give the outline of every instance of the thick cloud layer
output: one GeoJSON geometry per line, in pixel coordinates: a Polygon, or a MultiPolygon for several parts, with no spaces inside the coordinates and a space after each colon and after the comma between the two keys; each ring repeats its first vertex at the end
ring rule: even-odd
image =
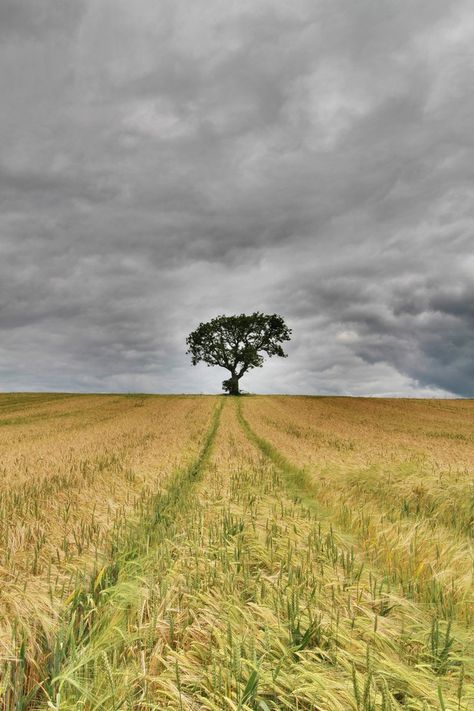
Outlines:
{"type": "Polygon", "coordinates": [[[0,6],[0,252],[0,388],[7,389],[192,392],[219,390],[225,371],[190,366],[183,341],[195,325],[219,313],[280,312],[294,330],[287,360],[272,361],[247,377],[244,387],[257,392],[474,396],[474,165],[473,156],[474,8],[471,1],[311,0],[61,0],[4,0],[0,6]]]}

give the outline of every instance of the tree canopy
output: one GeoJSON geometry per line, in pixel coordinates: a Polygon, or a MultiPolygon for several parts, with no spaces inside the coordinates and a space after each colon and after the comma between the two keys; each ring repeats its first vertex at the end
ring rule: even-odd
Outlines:
{"type": "Polygon", "coordinates": [[[232,316],[220,315],[208,322],[200,324],[188,337],[186,341],[193,365],[203,362],[210,366],[218,366],[226,369],[231,373],[231,377],[223,382],[223,389],[233,395],[239,395],[239,380],[249,370],[263,365],[265,355],[269,357],[275,356],[287,357],[280,343],[290,340],[291,331],[285,323],[282,317],[276,314],[270,315],[256,312],[250,315],[243,314],[232,316]]]}

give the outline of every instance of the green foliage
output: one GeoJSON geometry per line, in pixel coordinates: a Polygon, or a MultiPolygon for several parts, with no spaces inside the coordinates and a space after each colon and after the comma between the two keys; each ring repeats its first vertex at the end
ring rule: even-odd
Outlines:
{"type": "Polygon", "coordinates": [[[191,355],[193,365],[203,362],[210,366],[220,366],[230,371],[231,377],[223,382],[223,389],[230,394],[239,394],[238,380],[249,370],[263,365],[265,353],[268,357],[276,356],[286,357],[281,344],[290,339],[291,331],[285,323],[282,317],[276,314],[269,315],[256,312],[250,315],[243,314],[236,316],[219,316],[206,323],[202,323],[188,337],[186,341],[188,348],[187,353],[191,355]]]}
{"type": "Polygon", "coordinates": [[[429,650],[430,648],[429,658],[433,671],[438,675],[443,675],[449,672],[451,668],[457,666],[456,662],[452,657],[452,648],[455,640],[451,634],[452,620],[448,621],[443,628],[438,619],[433,619],[431,630],[429,637],[429,650]]]}

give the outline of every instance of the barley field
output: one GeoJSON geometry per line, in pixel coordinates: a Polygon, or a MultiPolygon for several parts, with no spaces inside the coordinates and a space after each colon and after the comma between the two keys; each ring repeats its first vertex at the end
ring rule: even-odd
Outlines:
{"type": "Polygon", "coordinates": [[[0,710],[25,711],[33,709],[79,710],[272,711],[394,711],[398,709],[456,711],[474,709],[474,401],[464,400],[422,400],[271,396],[247,397],[110,395],[0,394],[0,710]]]}

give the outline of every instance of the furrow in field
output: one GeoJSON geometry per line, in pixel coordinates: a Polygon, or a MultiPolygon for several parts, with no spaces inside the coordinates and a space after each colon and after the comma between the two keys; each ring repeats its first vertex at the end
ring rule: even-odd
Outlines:
{"type": "MultiPolygon", "coordinates": [[[[71,434],[51,431],[29,450],[25,441],[25,457],[19,460],[23,480],[19,482],[13,466],[5,468],[5,478],[0,484],[0,549],[2,557],[0,568],[0,695],[25,699],[41,678],[37,668],[41,669],[51,648],[65,599],[71,592],[90,578],[93,570],[101,566],[101,562],[115,552],[117,543],[129,531],[130,521],[144,519],[149,515],[150,505],[165,488],[173,471],[188,469],[199,455],[215,398],[143,398],[122,398],[123,412],[115,412],[113,423],[100,421],[85,435],[79,430],[71,434]]],[[[10,444],[2,438],[0,444],[8,453],[10,444]]],[[[87,413],[89,398],[83,397],[84,407],[87,413]]],[[[10,709],[8,700],[1,708],[10,709]]]]}
{"type": "Polygon", "coordinates": [[[49,667],[47,673],[37,686],[33,709],[38,707],[38,696],[50,708],[64,709],[93,708],[98,709],[121,709],[128,700],[135,709],[133,698],[141,694],[140,683],[125,676],[126,697],[119,696],[113,679],[123,658],[137,652],[145,642],[133,629],[135,615],[144,615],[149,601],[144,592],[150,585],[157,557],[176,534],[175,519],[193,508],[193,492],[203,473],[216,435],[222,404],[218,404],[214,412],[211,424],[197,458],[188,466],[176,474],[165,492],[151,501],[145,516],[131,523],[117,540],[109,561],[84,585],[74,591],[62,616],[62,624],[49,651],[49,667]]]}
{"type": "MultiPolygon", "coordinates": [[[[381,566],[370,567],[356,538],[339,531],[332,516],[315,502],[312,473],[291,464],[267,442],[249,439],[238,420],[232,398],[225,399],[219,426],[216,415],[200,454],[142,514],[134,526],[119,527],[109,561],[87,582],[76,586],[59,633],[46,644],[48,666],[41,689],[41,702],[26,701],[22,708],[54,708],[59,711],[124,709],[166,711],[223,711],[348,711],[445,710],[468,711],[474,704],[472,648],[461,631],[403,593],[381,566]]],[[[245,416],[251,399],[242,399],[245,416]]]]}
{"type": "Polygon", "coordinates": [[[386,582],[365,570],[347,543],[300,493],[290,487],[283,467],[270,461],[248,439],[237,420],[232,400],[226,400],[212,450],[188,489],[175,488],[171,510],[162,529],[160,516],[150,521],[152,534],[146,555],[127,561],[116,581],[101,592],[105,599],[92,627],[84,630],[85,645],[68,654],[69,662],[56,679],[56,707],[67,711],[83,706],[91,711],[120,708],[189,711],[197,709],[243,711],[365,711],[406,709],[419,710],[450,708],[467,710],[474,697],[469,667],[462,678],[462,653],[444,622],[435,623],[419,606],[391,592],[386,582]]]}
{"type": "MultiPolygon", "coordinates": [[[[448,703],[440,690],[444,684],[451,688],[452,697],[449,703],[456,703],[459,708],[469,708],[474,698],[472,640],[465,632],[446,621],[442,622],[428,612],[424,606],[410,602],[396,586],[391,586],[384,572],[363,564],[364,556],[350,545],[346,534],[337,532],[324,510],[315,500],[313,484],[307,472],[293,465],[268,442],[253,432],[243,415],[240,402],[237,407],[239,421],[250,440],[258,447],[267,460],[272,462],[281,476],[287,492],[316,515],[320,534],[325,532],[332,540],[335,561],[345,570],[347,560],[351,560],[352,569],[358,570],[357,579],[358,612],[362,611],[373,620],[375,635],[367,637],[367,658],[379,668],[380,679],[386,681],[391,677],[392,690],[399,686],[393,696],[401,708],[423,708],[444,708],[443,704],[448,703]],[[421,668],[429,669],[430,664],[425,657],[425,665],[419,655],[421,639],[433,641],[439,632],[443,628],[449,639],[445,638],[445,653],[451,656],[451,671],[440,669],[439,665],[431,663],[431,670],[436,672],[431,678],[418,674],[421,668]],[[462,703],[460,686],[456,692],[453,687],[453,673],[456,667],[463,670],[459,679],[463,681],[465,695],[462,703]],[[404,698],[400,690],[408,687],[412,682],[413,696],[408,695],[404,698]],[[383,619],[383,633],[379,636],[379,623],[383,619]],[[418,650],[412,657],[407,649],[418,650]],[[398,672],[393,675],[395,666],[398,672]]],[[[332,583],[332,596],[337,589],[337,612],[339,629],[344,629],[343,620],[351,606],[352,581],[341,577],[336,584],[332,583]],[[349,589],[349,602],[343,600],[345,587],[349,589]]],[[[381,706],[358,702],[355,708],[390,708],[382,694],[381,706]]],[[[352,652],[346,659],[360,665],[360,655],[355,654],[352,646],[352,652]]],[[[367,683],[371,673],[370,664],[365,666],[365,678],[361,684],[367,683]]],[[[357,636],[352,627],[352,645],[357,636]]],[[[351,632],[344,638],[349,645],[351,632]]],[[[345,658],[342,651],[339,658],[345,658]]]]}

